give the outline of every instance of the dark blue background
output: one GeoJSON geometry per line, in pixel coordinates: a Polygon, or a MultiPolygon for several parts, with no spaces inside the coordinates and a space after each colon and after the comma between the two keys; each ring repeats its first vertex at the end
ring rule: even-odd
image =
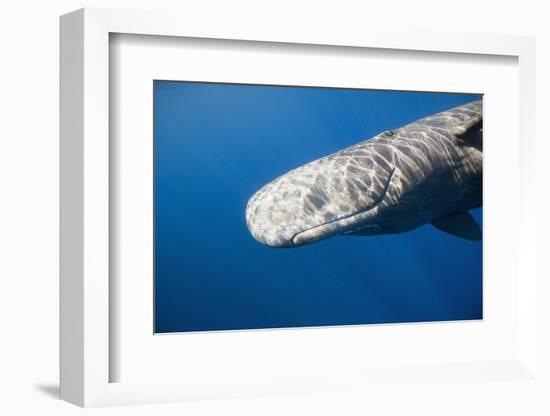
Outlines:
{"type": "MultiPolygon", "coordinates": [[[[264,86],[156,81],[154,85],[156,174],[155,181],[155,332],[174,332],[399,322],[478,319],[482,318],[482,243],[462,240],[443,233],[428,225],[404,234],[372,237],[336,237],[314,244],[293,249],[275,249],[262,246],[251,237],[245,224],[245,207],[250,196],[261,187],[286,171],[372,136],[383,130],[396,128],[422,117],[478,99],[479,95],[264,86]]],[[[472,213],[481,222],[481,208],[472,213]]]]}

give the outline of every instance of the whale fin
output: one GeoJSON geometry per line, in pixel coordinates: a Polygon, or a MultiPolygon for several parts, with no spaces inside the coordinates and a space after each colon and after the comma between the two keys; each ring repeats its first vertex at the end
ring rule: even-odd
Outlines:
{"type": "Polygon", "coordinates": [[[483,123],[481,119],[477,120],[473,120],[469,123],[464,126],[461,126],[461,128],[456,134],[458,139],[466,145],[477,148],[479,150],[481,150],[483,138],[483,123]]]}
{"type": "Polygon", "coordinates": [[[440,230],[447,233],[467,240],[476,241],[480,241],[482,237],[480,226],[468,212],[456,212],[447,214],[433,221],[432,224],[433,225],[440,230]]]}

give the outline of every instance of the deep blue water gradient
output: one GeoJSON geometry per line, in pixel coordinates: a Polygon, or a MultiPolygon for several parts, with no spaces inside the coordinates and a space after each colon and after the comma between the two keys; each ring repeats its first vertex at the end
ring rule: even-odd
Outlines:
{"type": "MultiPolygon", "coordinates": [[[[248,232],[245,221],[245,207],[250,196],[262,186],[288,170],[353,144],[387,129],[397,128],[416,119],[478,99],[479,95],[221,84],[154,81],[155,159],[155,332],[173,332],[429,321],[481,319],[482,315],[482,243],[463,240],[447,235],[428,225],[404,234],[369,237],[334,237],[318,243],[293,249],[272,249],[257,243],[248,232]]],[[[482,209],[473,210],[474,217],[481,222],[482,209]]]]}

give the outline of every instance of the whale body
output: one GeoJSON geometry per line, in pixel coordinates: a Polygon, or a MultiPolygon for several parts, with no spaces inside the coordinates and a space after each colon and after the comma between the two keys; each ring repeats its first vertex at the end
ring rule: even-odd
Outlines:
{"type": "Polygon", "coordinates": [[[265,185],[249,199],[246,209],[246,220],[249,231],[257,241],[270,247],[296,247],[339,235],[366,236],[406,232],[430,223],[443,231],[468,240],[480,241],[481,237],[480,227],[467,211],[482,206],[482,101],[476,101],[422,119],[394,130],[384,131],[369,139],[294,169],[265,185]]]}

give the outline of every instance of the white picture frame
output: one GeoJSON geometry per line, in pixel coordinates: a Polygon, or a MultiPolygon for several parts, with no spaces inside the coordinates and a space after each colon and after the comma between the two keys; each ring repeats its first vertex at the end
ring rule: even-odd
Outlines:
{"type": "MultiPolygon", "coordinates": [[[[188,400],[195,398],[215,398],[287,393],[314,392],[382,385],[396,386],[413,379],[432,385],[457,380],[474,383],[503,376],[506,381],[538,383],[537,360],[535,237],[536,224],[535,207],[532,174],[535,167],[535,42],[531,37],[453,33],[404,32],[369,30],[337,32],[324,29],[303,31],[300,27],[280,27],[260,21],[227,22],[222,19],[206,24],[184,15],[100,9],[83,9],[61,17],[61,358],[61,398],[84,407],[188,400]],[[519,196],[518,211],[520,220],[513,250],[517,257],[517,274],[521,273],[517,294],[517,349],[497,361],[487,360],[457,363],[445,361],[405,368],[385,367],[364,372],[342,367],[324,373],[294,374],[286,367],[277,375],[240,376],[224,371],[200,378],[198,373],[184,380],[113,381],[112,366],[121,358],[111,344],[118,333],[111,316],[117,308],[113,294],[116,290],[109,278],[114,269],[110,251],[112,219],[110,175],[114,168],[110,152],[110,90],[109,55],[111,34],[119,34],[210,39],[257,42],[276,42],[281,44],[326,45],[336,48],[368,48],[434,52],[443,54],[494,55],[517,58],[519,70],[519,196]]],[[[332,331],[330,337],[356,336],[332,331]]],[[[234,339],[238,346],[245,339],[234,339]]],[[[280,336],[274,331],[270,337],[280,336]]]]}

